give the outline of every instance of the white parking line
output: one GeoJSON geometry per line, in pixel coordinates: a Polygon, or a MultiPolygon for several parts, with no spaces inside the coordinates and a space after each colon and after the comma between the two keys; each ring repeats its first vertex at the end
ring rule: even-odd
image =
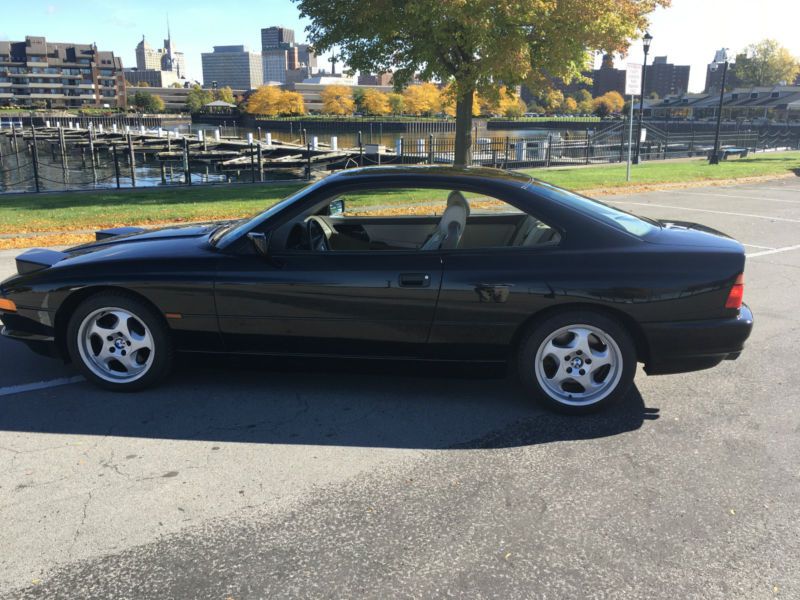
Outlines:
{"type": "Polygon", "coordinates": [[[746,196],[727,194],[708,192],[694,192],[685,190],[681,190],[680,193],[683,194],[708,197],[716,197],[737,199],[750,200],[765,201],[781,203],[796,204],[800,204],[800,200],[795,200],[779,199],[760,196],[746,196]]]}
{"type": "Polygon", "coordinates": [[[790,246],[767,250],[750,254],[746,254],[747,258],[752,258],[769,255],[800,249],[800,245],[790,246]]]}
{"type": "Polygon", "coordinates": [[[760,190],[771,191],[794,191],[800,193],[800,187],[793,187],[789,186],[783,187],[766,187],[748,188],[743,185],[742,189],[752,189],[756,191],[762,191],[760,190]]]}
{"type": "Polygon", "coordinates": [[[81,376],[74,376],[45,381],[4,387],[0,388],[0,397],[27,392],[51,388],[80,382],[86,380],[81,376]]]}
{"type": "Polygon", "coordinates": [[[743,246],[751,247],[766,250],[774,250],[775,248],[776,247],[763,246],[759,245],[740,242],[743,246]]]}
{"type": "Polygon", "coordinates": [[[700,212],[714,214],[754,218],[776,221],[796,223],[800,223],[800,219],[793,219],[781,217],[776,217],[744,213],[720,211],[705,209],[667,205],[652,203],[630,202],[632,201],[604,199],[605,203],[619,203],[639,206],[671,209],[695,212],[700,212]]]}

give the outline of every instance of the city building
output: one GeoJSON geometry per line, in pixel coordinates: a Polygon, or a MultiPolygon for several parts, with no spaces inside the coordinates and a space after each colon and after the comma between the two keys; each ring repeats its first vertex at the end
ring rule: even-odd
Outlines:
{"type": "MultiPolygon", "coordinates": [[[[186,103],[188,95],[192,90],[191,86],[178,88],[170,87],[157,87],[147,88],[143,90],[150,94],[160,97],[165,102],[165,112],[187,112],[186,103]]],[[[234,89],[232,91],[237,101],[243,99],[247,90],[240,90],[234,89]]]]}
{"type": "Polygon", "coordinates": [[[282,27],[273,26],[271,27],[261,29],[261,38],[262,50],[286,46],[293,45],[295,41],[295,37],[294,30],[282,27]]]}
{"type": "Polygon", "coordinates": [[[0,105],[14,105],[49,108],[62,108],[88,106],[113,108],[126,106],[126,88],[121,59],[109,51],[99,51],[94,44],[48,43],[45,37],[27,35],[24,41],[0,41],[0,105]]]}
{"type": "MultiPolygon", "coordinates": [[[[323,104],[321,98],[322,91],[329,85],[342,85],[355,86],[355,80],[351,78],[332,77],[328,76],[314,77],[300,83],[287,84],[284,88],[288,90],[297,92],[301,94],[303,98],[306,110],[313,113],[319,113],[323,111],[323,104]]],[[[376,90],[385,93],[390,93],[394,91],[392,86],[366,86],[367,88],[376,90]]]]}
{"type": "Polygon", "coordinates": [[[653,63],[646,66],[645,96],[649,96],[655,93],[660,98],[670,95],[678,95],[687,93],[689,83],[690,65],[675,65],[667,62],[667,56],[658,56],[654,58],[653,63]]]}
{"type": "Polygon", "coordinates": [[[392,84],[393,75],[390,71],[385,73],[377,74],[364,73],[366,74],[359,74],[357,82],[359,86],[391,86],[392,84]]]}
{"type": "Polygon", "coordinates": [[[609,92],[614,91],[624,96],[625,92],[626,69],[615,69],[612,55],[606,53],[603,58],[600,68],[593,71],[590,75],[592,82],[591,92],[593,97],[599,97],[609,92]]]}
{"type": "Polygon", "coordinates": [[[318,59],[312,48],[309,44],[297,44],[298,54],[298,60],[300,64],[308,67],[310,73],[315,74],[318,69],[318,59]]]}
{"type": "Polygon", "coordinates": [[[204,86],[207,88],[228,86],[232,88],[248,90],[261,86],[264,80],[264,72],[262,54],[250,52],[245,45],[231,45],[227,46],[214,46],[214,52],[201,54],[204,86]]]}
{"type": "Polygon", "coordinates": [[[178,77],[177,72],[151,69],[141,70],[136,67],[131,69],[124,69],[124,76],[126,81],[129,86],[136,86],[141,83],[144,83],[151,87],[169,87],[177,83],[183,86],[186,80],[178,77]]]}
{"type": "Polygon", "coordinates": [[[263,81],[283,84],[300,82],[317,72],[317,58],[309,44],[295,44],[295,35],[294,30],[282,27],[273,26],[261,29],[261,35],[263,67],[263,81]]]}
{"type": "Polygon", "coordinates": [[[153,48],[147,42],[144,36],[136,47],[135,53],[138,71],[153,70],[158,70],[175,72],[178,78],[186,78],[185,59],[184,54],[175,50],[170,31],[168,26],[168,37],[164,40],[164,44],[162,48],[153,48]]]}
{"type": "MultiPolygon", "coordinates": [[[[737,87],[724,93],[722,115],[724,120],[729,120],[745,122],[756,120],[783,122],[800,122],[800,85],[780,86],[747,88],[737,87]]],[[[719,89],[716,93],[686,94],[665,97],[651,104],[652,115],[656,118],[683,118],[699,120],[715,119],[719,108],[719,89]]],[[[646,109],[645,116],[649,116],[646,109]]]]}
{"type": "Polygon", "coordinates": [[[726,50],[722,49],[715,52],[715,56],[713,61],[707,65],[704,92],[711,93],[719,93],[722,76],[722,71],[718,67],[718,63],[723,60],[726,50]]]}
{"type": "Polygon", "coordinates": [[[267,49],[262,51],[263,71],[263,81],[266,83],[286,83],[288,65],[288,53],[286,49],[282,48],[267,49]]]}

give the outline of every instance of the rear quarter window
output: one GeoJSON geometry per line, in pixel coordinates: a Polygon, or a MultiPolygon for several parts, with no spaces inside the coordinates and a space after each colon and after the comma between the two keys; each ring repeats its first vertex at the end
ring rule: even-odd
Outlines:
{"type": "Polygon", "coordinates": [[[654,222],[647,219],[608,205],[599,201],[541,182],[536,182],[529,186],[530,191],[537,195],[564,205],[589,216],[593,217],[630,234],[642,238],[659,230],[659,226],[654,222]]]}

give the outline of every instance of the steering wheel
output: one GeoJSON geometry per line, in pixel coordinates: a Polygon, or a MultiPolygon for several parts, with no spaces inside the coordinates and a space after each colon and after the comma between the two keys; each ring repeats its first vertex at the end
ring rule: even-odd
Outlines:
{"type": "Polygon", "coordinates": [[[327,229],[318,217],[313,216],[308,219],[306,224],[310,250],[325,252],[330,251],[330,247],[328,238],[327,229]]]}

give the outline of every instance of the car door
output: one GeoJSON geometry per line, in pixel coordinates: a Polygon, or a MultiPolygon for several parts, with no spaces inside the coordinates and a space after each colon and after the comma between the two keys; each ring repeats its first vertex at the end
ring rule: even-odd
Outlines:
{"type": "Polygon", "coordinates": [[[509,346],[520,328],[533,314],[553,304],[554,294],[549,284],[555,272],[563,267],[563,251],[560,245],[561,232],[534,216],[511,206],[499,197],[488,195],[470,199],[473,210],[458,248],[440,251],[444,268],[437,310],[429,340],[429,354],[436,358],[494,360],[507,359],[509,346]],[[488,203],[492,210],[481,212],[480,207],[488,203]]]}
{"type": "Polygon", "coordinates": [[[215,292],[220,329],[227,349],[239,352],[313,355],[418,357],[422,355],[433,319],[441,283],[442,261],[437,254],[412,251],[306,252],[279,252],[267,258],[255,255],[230,255],[222,260],[218,274],[215,292]]]}
{"type": "Polygon", "coordinates": [[[456,250],[442,253],[444,268],[442,287],[435,317],[429,340],[429,352],[432,357],[454,359],[503,360],[507,357],[509,346],[519,328],[530,316],[552,304],[554,295],[547,282],[560,252],[555,248],[535,250],[519,248],[503,250],[492,249],[456,250]]]}

